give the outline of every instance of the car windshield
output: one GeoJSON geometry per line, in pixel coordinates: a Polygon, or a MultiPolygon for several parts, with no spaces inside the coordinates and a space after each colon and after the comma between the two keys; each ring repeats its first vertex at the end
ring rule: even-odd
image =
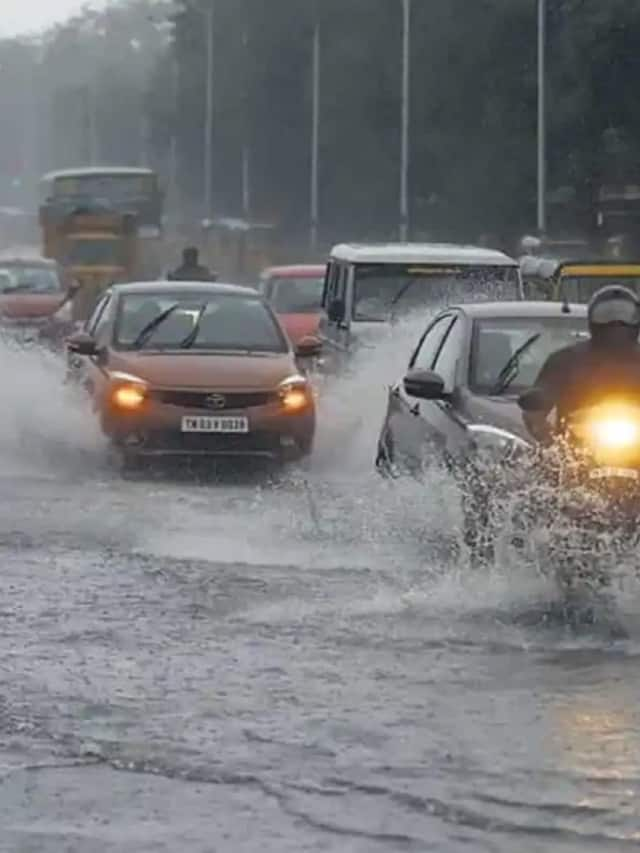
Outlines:
{"type": "Polygon", "coordinates": [[[504,318],[475,320],[470,369],[470,388],[479,393],[490,393],[496,386],[506,365],[514,354],[530,340],[530,345],[523,350],[514,367],[517,371],[508,387],[508,394],[519,393],[533,385],[543,364],[549,355],[562,348],[588,338],[587,318],[567,317],[532,318],[504,318]]]}
{"type": "Polygon", "coordinates": [[[66,261],[69,266],[124,266],[124,242],[119,239],[97,239],[79,239],[71,242],[66,257],[66,261]]]}
{"type": "Polygon", "coordinates": [[[286,341],[274,318],[263,302],[256,297],[204,292],[197,293],[172,292],[168,290],[161,292],[125,295],[120,298],[114,333],[114,346],[121,349],[132,349],[138,347],[141,333],[163,314],[164,318],[143,341],[142,347],[158,350],[178,350],[188,340],[190,349],[199,350],[267,352],[281,353],[287,351],[286,341]]]}
{"type": "Polygon", "coordinates": [[[599,275],[597,276],[563,276],[561,280],[561,298],[566,298],[569,302],[580,303],[588,303],[595,293],[603,287],[613,285],[625,287],[640,295],[640,276],[631,276],[599,275]]]}
{"type": "Polygon", "coordinates": [[[274,310],[279,313],[318,313],[321,309],[324,285],[324,276],[317,277],[283,277],[271,279],[271,290],[269,300],[274,310]]]}
{"type": "Polygon", "coordinates": [[[64,289],[61,280],[55,269],[43,266],[13,265],[6,265],[0,264],[0,293],[8,294],[13,292],[39,294],[59,293],[64,289]]]}
{"type": "Polygon", "coordinates": [[[357,321],[382,322],[389,321],[393,315],[405,313],[417,308],[443,306],[454,302],[484,299],[490,300],[519,298],[519,274],[515,267],[476,266],[472,267],[463,267],[452,265],[429,266],[388,264],[357,265],[355,275],[355,291],[353,319],[357,321]]]}

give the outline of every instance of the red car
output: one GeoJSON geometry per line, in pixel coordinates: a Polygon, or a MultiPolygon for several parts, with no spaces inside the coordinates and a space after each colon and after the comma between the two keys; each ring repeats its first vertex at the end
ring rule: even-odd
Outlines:
{"type": "Polygon", "coordinates": [[[23,342],[32,342],[58,339],[72,330],[71,303],[73,284],[67,281],[64,272],[54,261],[39,257],[18,257],[0,256],[0,328],[3,334],[23,342]]]}
{"type": "Polygon", "coordinates": [[[317,335],[322,314],[322,300],[326,265],[291,265],[268,268],[262,272],[259,290],[276,314],[294,346],[303,338],[317,335]]]}

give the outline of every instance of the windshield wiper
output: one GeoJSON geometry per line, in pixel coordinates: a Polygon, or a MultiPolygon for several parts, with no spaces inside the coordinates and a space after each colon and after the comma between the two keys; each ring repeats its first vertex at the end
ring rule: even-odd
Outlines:
{"type": "Polygon", "coordinates": [[[408,280],[398,291],[394,296],[390,303],[391,314],[393,315],[393,310],[397,304],[418,279],[415,277],[408,280]]]}
{"type": "Polygon", "coordinates": [[[205,302],[201,306],[193,328],[185,338],[180,342],[180,348],[185,349],[191,348],[196,341],[199,331],[201,322],[209,303],[205,302]]]}
{"type": "Polygon", "coordinates": [[[180,305],[180,303],[175,303],[159,314],[142,329],[132,344],[132,349],[140,349],[144,345],[154,332],[180,305]]]}
{"type": "Polygon", "coordinates": [[[524,342],[511,356],[500,372],[494,386],[491,390],[491,394],[498,395],[504,392],[519,373],[519,361],[521,356],[540,338],[542,333],[538,332],[533,335],[524,342]]]}

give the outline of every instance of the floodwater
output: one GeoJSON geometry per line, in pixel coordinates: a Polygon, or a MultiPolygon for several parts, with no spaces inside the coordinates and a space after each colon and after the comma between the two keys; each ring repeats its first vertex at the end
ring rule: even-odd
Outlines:
{"type": "Polygon", "coordinates": [[[446,548],[459,522],[454,490],[439,474],[428,486],[379,480],[371,468],[387,383],[403,369],[416,329],[399,329],[355,367],[353,375],[323,392],[318,450],[310,465],[272,484],[259,475],[200,482],[178,475],[129,481],[108,470],[101,440],[81,404],[60,385],[60,366],[42,355],[2,351],[0,371],[4,402],[0,439],[0,619],[0,851],[107,853],[246,851],[359,853],[405,851],[571,852],[632,850],[640,846],[640,638],[632,573],[618,598],[628,637],[616,640],[599,622],[574,631],[548,607],[554,593],[532,568],[514,562],[475,572],[446,548]]]}

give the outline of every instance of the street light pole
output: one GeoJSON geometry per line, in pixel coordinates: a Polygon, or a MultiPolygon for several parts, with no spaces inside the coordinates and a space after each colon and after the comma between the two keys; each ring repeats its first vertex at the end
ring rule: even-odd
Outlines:
{"type": "Polygon", "coordinates": [[[319,172],[319,111],[320,89],[320,27],[317,2],[314,7],[313,55],[312,64],[312,128],[311,163],[310,212],[310,244],[312,252],[317,249],[318,236],[319,172]]]}
{"type": "Polygon", "coordinates": [[[546,84],[546,0],[538,0],[538,126],[537,159],[538,188],[537,193],[537,225],[540,236],[546,232],[546,84]]]}
{"type": "Polygon", "coordinates": [[[243,133],[242,156],[242,207],[243,217],[247,223],[250,219],[251,205],[251,172],[250,129],[251,125],[250,118],[250,93],[249,70],[249,38],[247,8],[245,0],[244,9],[244,24],[242,36],[243,64],[243,133]]]}
{"type": "Polygon", "coordinates": [[[203,168],[204,178],[204,197],[203,202],[204,206],[203,217],[208,219],[211,215],[212,201],[212,158],[213,136],[213,69],[214,47],[214,0],[210,0],[206,13],[206,102],[205,107],[204,160],[203,168]]]}
{"type": "Polygon", "coordinates": [[[409,222],[408,181],[409,159],[410,90],[410,50],[411,0],[402,0],[403,6],[402,68],[402,96],[401,147],[400,188],[400,240],[406,242],[408,238],[409,222]]]}

